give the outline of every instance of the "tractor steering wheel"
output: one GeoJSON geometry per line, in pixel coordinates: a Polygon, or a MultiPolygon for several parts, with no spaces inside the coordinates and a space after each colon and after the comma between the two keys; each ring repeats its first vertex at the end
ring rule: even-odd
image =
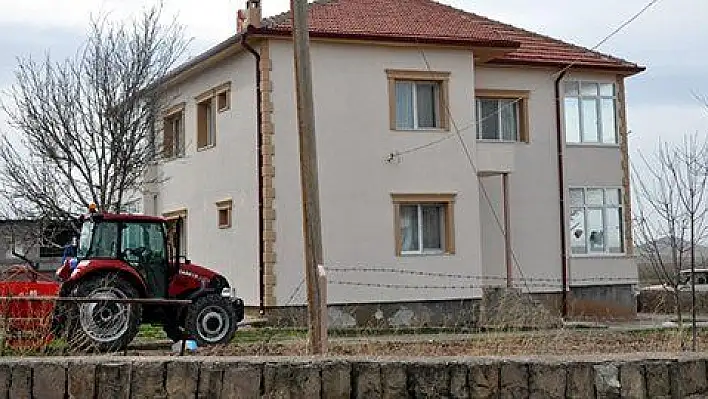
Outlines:
{"type": "Polygon", "coordinates": [[[125,255],[128,255],[128,253],[131,253],[138,257],[140,260],[144,259],[145,255],[151,251],[146,247],[137,247],[135,248],[126,248],[124,252],[125,255]]]}

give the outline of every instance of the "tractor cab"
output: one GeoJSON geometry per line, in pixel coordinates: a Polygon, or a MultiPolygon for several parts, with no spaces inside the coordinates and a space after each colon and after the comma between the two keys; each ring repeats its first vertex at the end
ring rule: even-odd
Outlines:
{"type": "Polygon", "coordinates": [[[92,212],[81,217],[81,229],[74,255],[62,263],[56,274],[58,279],[64,282],[81,278],[85,274],[99,272],[120,272],[131,280],[146,297],[165,298],[169,296],[169,281],[178,272],[174,266],[180,263],[170,261],[165,221],[163,218],[141,215],[100,213],[92,212]]]}
{"type": "Polygon", "coordinates": [[[167,289],[169,274],[166,233],[161,219],[132,215],[112,215],[92,214],[83,221],[76,254],[78,262],[87,261],[96,264],[104,263],[109,266],[115,267],[117,261],[137,272],[145,283],[147,296],[161,298],[167,296],[167,289]]]}

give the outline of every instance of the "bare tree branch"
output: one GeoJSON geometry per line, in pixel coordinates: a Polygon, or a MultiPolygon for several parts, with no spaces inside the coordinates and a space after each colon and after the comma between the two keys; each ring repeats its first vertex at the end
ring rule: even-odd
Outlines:
{"type": "Polygon", "coordinates": [[[154,149],[154,130],[165,99],[156,83],[163,79],[181,57],[186,47],[183,27],[175,22],[162,24],[161,5],[147,10],[131,21],[111,21],[106,18],[92,19],[86,44],[73,57],[61,62],[54,62],[48,56],[40,61],[29,58],[19,58],[15,73],[15,82],[7,93],[8,101],[1,105],[16,133],[0,140],[0,195],[8,202],[22,204],[13,209],[19,216],[44,217],[67,219],[82,213],[91,201],[106,211],[120,212],[140,198],[148,166],[161,151],[154,149]]]}

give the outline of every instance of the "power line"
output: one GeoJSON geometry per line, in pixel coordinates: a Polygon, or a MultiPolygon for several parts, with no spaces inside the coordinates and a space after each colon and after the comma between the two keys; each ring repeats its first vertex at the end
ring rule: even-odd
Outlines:
{"type": "MultiPolygon", "coordinates": [[[[445,108],[453,127],[454,132],[473,171],[478,178],[480,188],[485,199],[489,206],[495,221],[502,234],[506,234],[505,230],[498,213],[494,208],[493,202],[486,188],[479,178],[479,172],[470,150],[454,117],[448,103],[445,108]]],[[[614,30],[591,49],[593,51],[613,37],[630,24],[650,8],[662,0],[652,0],[630,18],[614,30]]],[[[517,269],[526,289],[531,292],[525,278],[516,254],[512,247],[509,250],[513,262],[517,269]]],[[[421,45],[417,43],[418,49],[428,71],[432,71],[432,68],[425,52],[421,45]]],[[[554,75],[559,76],[571,68],[580,61],[580,57],[577,58],[554,75]]],[[[432,142],[418,147],[418,149],[427,148],[444,140],[439,138],[436,142],[432,142]]],[[[518,98],[506,106],[511,106],[519,102],[522,98],[518,98]]],[[[501,112],[501,108],[493,114],[486,117],[488,118],[501,112]]],[[[476,121],[479,123],[485,119],[476,121]]],[[[407,149],[407,153],[412,152],[407,149]]]]}
{"type": "MultiPolygon", "coordinates": [[[[589,50],[594,51],[604,44],[637,19],[661,0],[652,0],[643,7],[606,36],[589,50]]],[[[512,107],[524,99],[519,97],[500,107],[494,112],[482,118],[478,118],[473,122],[461,128],[459,132],[464,132],[473,127],[477,127],[483,122],[490,118],[494,117],[507,108],[512,107]]],[[[395,156],[400,156],[416,152],[436,145],[449,139],[453,135],[447,135],[439,139],[434,140],[428,143],[399,151],[395,151],[390,155],[395,156]]],[[[579,56],[558,71],[552,72],[549,77],[556,77],[567,71],[578,63],[583,58],[579,56]]],[[[539,89],[542,85],[538,85],[529,92],[533,92],[539,89]]],[[[449,105],[447,111],[449,115],[449,105]]]]}

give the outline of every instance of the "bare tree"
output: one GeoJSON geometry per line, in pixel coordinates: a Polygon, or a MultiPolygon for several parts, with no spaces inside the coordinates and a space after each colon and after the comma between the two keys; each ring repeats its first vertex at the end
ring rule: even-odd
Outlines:
{"type": "Polygon", "coordinates": [[[695,351],[695,321],[696,317],[695,294],[695,272],[696,260],[695,247],[705,238],[708,231],[708,200],[706,196],[708,188],[708,169],[706,165],[708,158],[708,140],[699,141],[697,135],[688,135],[678,144],[661,143],[655,155],[649,159],[642,154],[642,169],[632,166],[636,206],[634,226],[637,243],[642,259],[652,266],[656,275],[674,297],[676,315],[680,326],[682,326],[682,318],[681,287],[690,282],[691,289],[693,330],[694,335],[693,347],[695,351]],[[683,281],[680,271],[687,266],[691,268],[691,281],[683,281]]]}
{"type": "Polygon", "coordinates": [[[14,131],[0,142],[0,194],[15,207],[14,212],[24,217],[69,219],[84,211],[90,202],[96,203],[102,210],[119,212],[138,202],[148,166],[161,152],[154,147],[154,129],[162,106],[160,88],[156,83],[163,79],[181,57],[186,47],[183,27],[175,22],[162,24],[162,6],[146,9],[139,17],[128,21],[111,21],[104,17],[92,20],[86,44],[75,55],[61,62],[55,62],[48,56],[40,62],[30,58],[20,58],[15,72],[15,81],[2,106],[14,131]]]}

